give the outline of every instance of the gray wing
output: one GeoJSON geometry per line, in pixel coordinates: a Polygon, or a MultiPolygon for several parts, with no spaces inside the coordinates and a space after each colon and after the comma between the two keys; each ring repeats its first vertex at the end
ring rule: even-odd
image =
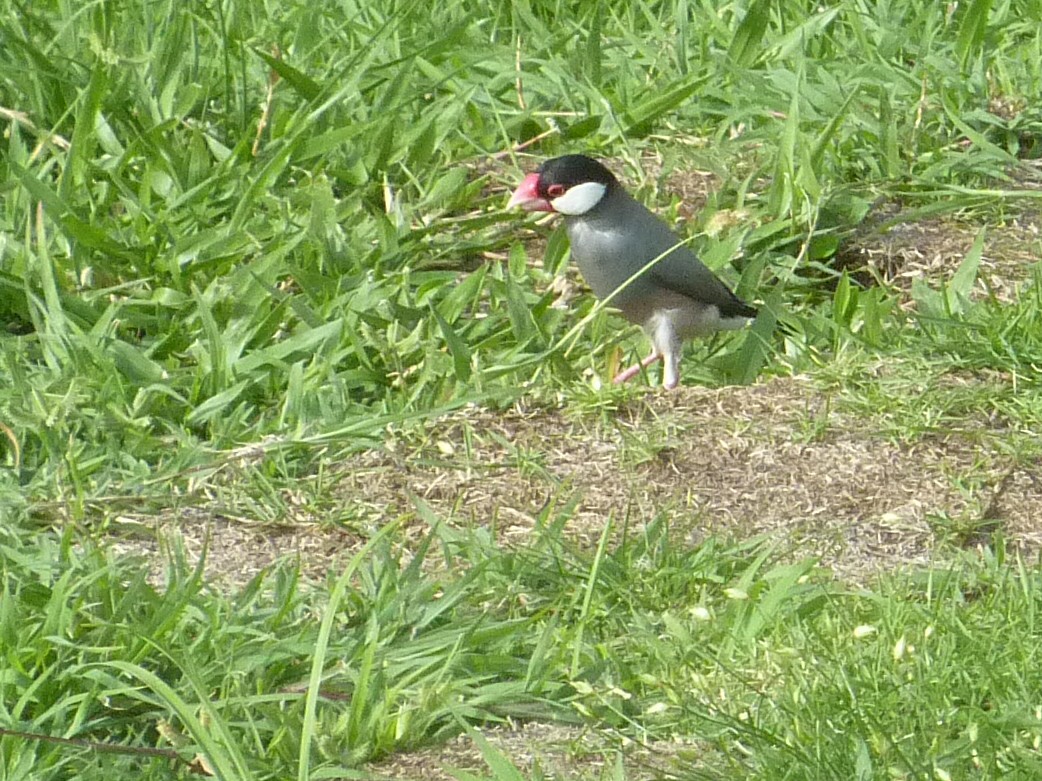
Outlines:
{"type": "MultiPolygon", "coordinates": [[[[715,305],[723,318],[742,317],[755,317],[757,311],[743,302],[697,258],[695,254],[685,245],[674,249],[648,272],[650,281],[702,303],[715,305]]],[[[629,224],[643,245],[642,256],[650,260],[675,246],[681,239],[669,229],[667,224],[638,202],[630,198],[626,208],[629,224]]]]}

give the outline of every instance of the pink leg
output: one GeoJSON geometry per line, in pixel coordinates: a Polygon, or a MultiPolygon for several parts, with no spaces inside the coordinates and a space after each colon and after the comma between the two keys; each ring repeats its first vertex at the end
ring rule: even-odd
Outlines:
{"type": "Polygon", "coordinates": [[[656,351],[654,351],[639,363],[632,366],[617,375],[613,380],[613,384],[621,384],[631,379],[635,376],[642,370],[647,368],[656,362],[662,359],[662,355],[656,351]]]}

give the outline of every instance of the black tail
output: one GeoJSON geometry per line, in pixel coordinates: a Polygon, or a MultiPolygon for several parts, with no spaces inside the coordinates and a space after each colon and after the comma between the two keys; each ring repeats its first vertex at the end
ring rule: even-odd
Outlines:
{"type": "Polygon", "coordinates": [[[720,315],[725,318],[735,318],[742,317],[751,319],[756,317],[758,312],[756,308],[747,304],[731,291],[729,289],[730,296],[729,300],[725,305],[720,307],[720,315]]]}

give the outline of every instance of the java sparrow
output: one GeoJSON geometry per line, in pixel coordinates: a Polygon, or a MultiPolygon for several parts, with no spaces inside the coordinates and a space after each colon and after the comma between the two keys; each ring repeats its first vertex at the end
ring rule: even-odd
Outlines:
{"type": "Polygon", "coordinates": [[[584,155],[568,155],[547,160],[536,171],[526,176],[510,198],[508,208],[519,206],[525,210],[552,212],[563,215],[572,254],[583,277],[598,298],[605,299],[658,256],[664,256],[615,295],[610,301],[627,319],[642,326],[653,345],[652,353],[642,362],[616,375],[614,383],[622,383],[662,358],[664,362],[663,387],[674,389],[679,382],[679,366],[684,340],[722,330],[739,329],[757,315],[756,310],[742,301],[687,248],[669,226],[626,192],[616,178],[602,163],[584,155]]]}

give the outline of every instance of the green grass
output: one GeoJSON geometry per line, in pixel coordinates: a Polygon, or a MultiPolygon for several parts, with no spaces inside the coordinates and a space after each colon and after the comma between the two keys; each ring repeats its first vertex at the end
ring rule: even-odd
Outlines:
{"type": "MultiPolygon", "coordinates": [[[[685,227],[705,261],[780,321],[690,349],[684,382],[721,385],[800,373],[885,437],[906,443],[947,432],[1003,444],[1015,465],[1039,458],[1042,281],[1036,268],[1013,303],[980,295],[981,243],[950,277],[914,285],[914,315],[897,289],[858,286],[841,266],[844,241],[879,226],[875,206],[888,205],[901,221],[948,215],[994,226],[1037,211],[1040,194],[1030,183],[1042,151],[1042,2],[967,2],[654,2],[272,3],[0,4],[0,525],[4,598],[0,599],[0,728],[128,747],[158,746],[160,731],[184,736],[186,761],[200,751],[221,778],[333,778],[376,756],[440,740],[469,726],[509,718],[585,723],[632,741],[690,738],[711,751],[714,763],[691,756],[674,769],[684,778],[1035,778],[1039,724],[1033,613],[1039,602],[1039,571],[1001,553],[930,574],[895,577],[853,593],[802,566],[757,557],[753,548],[713,542],[689,551],[661,525],[615,549],[572,550],[560,535],[568,510],[523,550],[501,550],[478,534],[455,536],[434,519],[427,558],[451,565],[438,576],[400,558],[393,526],[327,587],[302,586],[292,566],[275,569],[236,595],[218,594],[181,562],[161,589],[145,583],[140,565],[106,555],[103,532],[123,515],[210,504],[270,523],[293,517],[289,492],[304,492],[319,522],[349,525],[354,519],[322,475],[346,457],[471,403],[494,409],[517,401],[605,415],[640,389],[590,389],[621,348],[643,350],[635,333],[583,295],[567,310],[556,308],[550,282],[565,269],[564,236],[502,211],[507,190],[537,158],[579,149],[615,159],[644,200],[676,215],[670,176],[693,168],[716,175],[707,203],[685,227]],[[544,261],[526,240],[548,235],[544,261]]],[[[171,777],[176,761],[11,736],[0,738],[2,778],[171,777]]]]}
{"type": "Polygon", "coordinates": [[[812,563],[780,564],[763,545],[681,547],[660,521],[611,552],[581,553],[563,543],[558,530],[546,529],[527,550],[510,552],[444,529],[431,530],[429,555],[466,568],[464,577],[424,575],[419,557],[406,564],[378,540],[326,591],[303,588],[291,567],[277,568],[232,597],[215,594],[184,564],[173,567],[159,590],[146,583],[139,565],[55,540],[4,539],[5,583],[0,629],[4,639],[4,720],[11,730],[81,740],[76,747],[8,736],[1,745],[7,776],[104,778],[115,773],[164,778],[202,752],[221,778],[330,777],[370,758],[440,740],[468,722],[496,723],[506,719],[596,724],[610,737],[640,741],[655,749],[657,763],[682,777],[776,778],[783,768],[794,778],[954,777],[1029,777],[1038,771],[1036,746],[1042,727],[1037,711],[1037,608],[1042,600],[1042,575],[1000,556],[888,582],[876,592],[843,588],[814,570],[812,563]],[[180,759],[143,757],[133,748],[158,744],[180,759]],[[680,735],[698,741],[677,755],[667,749],[680,735]],[[99,744],[122,747],[122,753],[96,753],[99,744]],[[184,741],[177,752],[159,737],[184,741]]]}

